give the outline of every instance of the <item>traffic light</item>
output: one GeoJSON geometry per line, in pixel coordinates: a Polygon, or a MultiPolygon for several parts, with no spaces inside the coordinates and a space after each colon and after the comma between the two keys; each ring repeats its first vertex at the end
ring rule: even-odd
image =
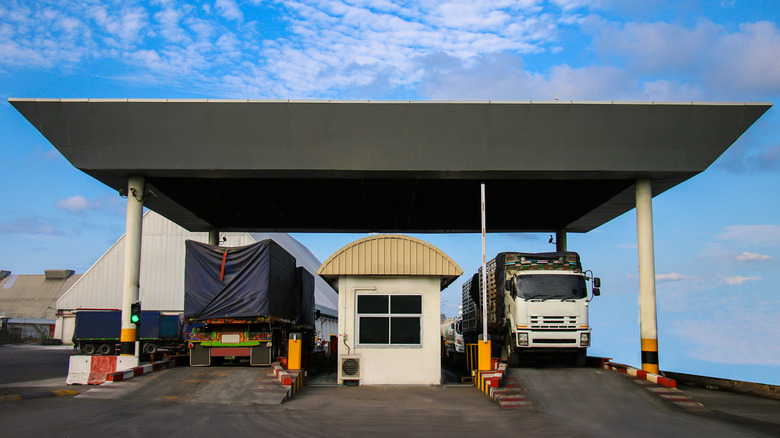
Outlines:
{"type": "Polygon", "coordinates": [[[131,310],[130,321],[135,324],[137,325],[140,323],[141,311],[141,304],[140,302],[136,302],[131,304],[131,310]]]}

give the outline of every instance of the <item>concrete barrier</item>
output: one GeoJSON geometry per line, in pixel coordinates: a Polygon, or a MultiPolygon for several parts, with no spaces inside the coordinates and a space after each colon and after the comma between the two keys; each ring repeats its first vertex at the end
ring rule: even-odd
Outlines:
{"type": "Polygon", "coordinates": [[[81,385],[98,385],[105,382],[109,374],[119,371],[123,371],[138,366],[138,358],[134,356],[97,356],[75,355],[70,357],[68,376],[66,380],[66,384],[72,385],[76,384],[81,385]]]}

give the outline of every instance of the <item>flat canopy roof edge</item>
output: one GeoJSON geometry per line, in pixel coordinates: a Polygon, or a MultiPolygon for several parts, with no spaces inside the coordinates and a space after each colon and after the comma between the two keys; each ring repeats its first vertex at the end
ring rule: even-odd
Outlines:
{"type": "Polygon", "coordinates": [[[143,175],[152,191],[144,205],[193,232],[216,229],[243,231],[468,232],[480,231],[478,211],[472,215],[473,205],[479,205],[479,183],[487,182],[490,209],[501,213],[487,216],[489,231],[588,231],[633,208],[632,187],[637,178],[650,178],[654,196],[705,170],[773,104],[769,103],[727,102],[632,102],[524,101],[518,102],[396,101],[96,99],[8,99],[75,167],[117,190],[126,188],[128,175],[143,175]]]}
{"type": "Polygon", "coordinates": [[[441,103],[454,104],[535,104],[586,104],[655,105],[724,105],[729,106],[752,105],[772,105],[772,103],[759,101],[753,102],[731,102],[725,101],[721,102],[703,101],[627,101],[593,100],[512,100],[508,101],[498,100],[358,100],[295,99],[168,99],[160,98],[156,99],[134,98],[13,98],[8,98],[8,102],[93,102],[97,103],[106,102],[157,102],[186,103],[190,102],[239,103],[262,103],[266,102],[273,103],[375,103],[402,104],[437,104],[441,103]]]}

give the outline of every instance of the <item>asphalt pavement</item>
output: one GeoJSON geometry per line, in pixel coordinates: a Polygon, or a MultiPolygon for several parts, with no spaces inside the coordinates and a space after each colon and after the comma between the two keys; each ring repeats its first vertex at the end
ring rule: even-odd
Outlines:
{"type": "Polygon", "coordinates": [[[711,409],[702,413],[687,412],[653,394],[620,373],[598,369],[564,368],[513,368],[508,374],[531,403],[526,409],[506,410],[470,385],[342,387],[322,378],[303,388],[292,400],[277,405],[261,405],[265,368],[234,366],[199,368],[182,367],[165,370],[100,387],[64,385],[70,348],[46,346],[1,346],[0,351],[0,394],[65,389],[82,391],[77,397],[56,397],[3,402],[0,411],[0,433],[3,437],[50,436],[216,436],[227,434],[238,437],[251,435],[298,436],[517,436],[574,437],[706,436],[711,437],[780,436],[780,402],[694,388],[687,393],[711,409]]]}
{"type": "Polygon", "coordinates": [[[11,395],[22,395],[63,390],[79,391],[78,386],[69,385],[65,383],[68,371],[69,360],[73,347],[61,345],[11,344],[13,345],[0,345],[0,397],[11,395]]]}

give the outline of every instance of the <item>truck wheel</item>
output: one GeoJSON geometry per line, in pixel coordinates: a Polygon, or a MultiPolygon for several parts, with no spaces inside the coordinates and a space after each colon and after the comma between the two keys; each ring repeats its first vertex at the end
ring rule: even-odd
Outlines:
{"type": "Polygon", "coordinates": [[[109,355],[111,352],[111,346],[107,343],[102,343],[97,349],[97,354],[100,355],[109,355]]]}
{"type": "Polygon", "coordinates": [[[157,349],[157,345],[152,343],[148,343],[143,345],[143,353],[146,354],[152,354],[156,353],[157,349]]]}
{"type": "Polygon", "coordinates": [[[585,367],[586,363],[587,355],[586,349],[582,349],[576,353],[574,357],[573,364],[576,367],[585,367]]]}
{"type": "Polygon", "coordinates": [[[94,355],[96,350],[96,348],[94,344],[82,344],[81,349],[82,353],[86,355],[94,355]]]}
{"type": "Polygon", "coordinates": [[[510,355],[509,354],[509,359],[508,363],[511,368],[516,368],[520,366],[520,352],[518,351],[512,351],[510,355]]]}

